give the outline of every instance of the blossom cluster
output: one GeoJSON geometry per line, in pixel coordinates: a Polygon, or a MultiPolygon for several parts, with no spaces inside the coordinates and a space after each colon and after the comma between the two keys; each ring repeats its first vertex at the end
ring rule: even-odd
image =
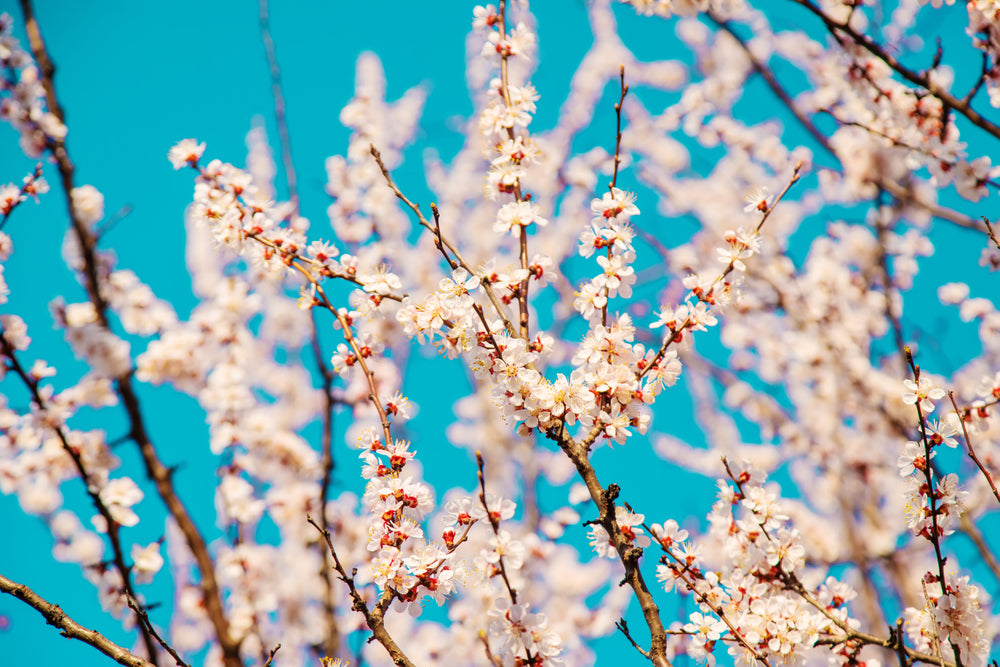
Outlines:
{"type": "Polygon", "coordinates": [[[371,434],[360,455],[365,464],[362,475],[368,481],[363,500],[373,518],[368,537],[367,549],[375,555],[371,563],[372,579],[381,589],[393,591],[396,611],[408,611],[413,615],[420,615],[424,598],[431,597],[440,604],[454,589],[454,570],[450,565],[452,555],[447,544],[426,541],[421,524],[434,506],[433,496],[426,485],[405,475],[405,466],[415,455],[406,441],[398,440],[387,446],[371,434]]]}
{"type": "Polygon", "coordinates": [[[683,641],[689,656],[702,659],[712,655],[718,641],[726,636],[735,664],[748,667],[766,659],[776,664],[800,664],[823,654],[817,643],[843,643],[847,651],[850,633],[859,623],[850,617],[845,604],[857,596],[849,585],[806,565],[806,548],[800,533],[788,523],[790,518],[772,485],[767,485],[765,474],[745,464],[727,466],[732,480],[719,482],[719,497],[708,517],[711,528],[701,544],[691,544],[686,530],[680,530],[673,520],[652,526],[653,537],[665,554],[657,568],[657,577],[667,591],[675,589],[692,594],[700,611],[691,613],[689,622],[681,628],[687,636],[683,641]]]}

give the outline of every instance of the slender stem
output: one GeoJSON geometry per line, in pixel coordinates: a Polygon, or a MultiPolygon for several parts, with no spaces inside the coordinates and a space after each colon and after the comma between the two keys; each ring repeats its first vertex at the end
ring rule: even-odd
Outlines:
{"type": "Polygon", "coordinates": [[[280,643],[270,650],[267,658],[265,663],[264,663],[263,667],[270,667],[272,664],[275,656],[278,651],[281,647],[280,643]]]}
{"type": "MultiPolygon", "coordinates": [[[[915,404],[918,417],[918,428],[923,445],[926,463],[923,470],[927,490],[926,494],[932,526],[928,538],[931,542],[934,549],[938,573],[938,582],[942,597],[948,595],[944,566],[945,559],[941,547],[941,539],[942,533],[938,523],[938,510],[933,468],[931,464],[932,450],[930,439],[927,434],[926,420],[921,405],[921,399],[918,394],[915,404]]],[[[907,362],[913,374],[914,381],[919,389],[920,377],[920,367],[914,362],[910,348],[906,346],[904,350],[907,362]]],[[[951,644],[954,654],[957,667],[963,667],[960,652],[956,643],[952,640],[951,644]]]]}
{"type": "Polygon", "coordinates": [[[616,115],[616,134],[614,154],[613,174],[609,186],[609,190],[613,195],[615,187],[617,186],[617,180],[621,159],[620,155],[622,138],[622,114],[624,101],[629,90],[628,86],[625,82],[625,65],[620,65],[620,95],[619,100],[614,107],[616,115]]]}
{"type": "Polygon", "coordinates": [[[188,663],[184,661],[175,649],[160,636],[150,620],[146,612],[135,598],[130,595],[126,595],[126,599],[128,606],[139,616],[139,621],[145,629],[174,660],[177,667],[191,667],[188,663]]]}
{"type": "MultiPolygon", "coordinates": [[[[492,512],[487,502],[484,468],[485,466],[482,452],[476,451],[477,475],[480,488],[479,499],[495,537],[499,538],[499,517],[492,512]]],[[[503,556],[498,551],[498,569],[512,604],[516,606],[518,598],[517,592],[510,582],[503,556]]],[[[524,646],[527,660],[525,664],[532,665],[537,658],[528,647],[524,646]]]]}
{"type": "MultiPolygon", "coordinates": [[[[419,224],[435,234],[440,243],[454,256],[456,262],[471,275],[476,275],[476,271],[463,257],[453,243],[440,234],[440,229],[428,221],[421,211],[419,206],[410,200],[398,187],[393,180],[381,158],[380,152],[372,144],[370,151],[377,164],[388,186],[394,193],[417,217],[419,224]]],[[[494,309],[510,336],[517,336],[516,329],[510,320],[505,308],[488,281],[483,281],[482,286],[494,309]]]]}
{"type": "MultiPolygon", "coordinates": [[[[519,312],[519,335],[526,343],[530,341],[530,328],[528,306],[528,298],[530,286],[530,273],[521,282],[517,296],[519,312]]],[[[509,87],[508,60],[511,54],[504,48],[500,51],[501,61],[501,91],[505,104],[509,110],[513,108],[509,87]]],[[[520,224],[519,237],[519,257],[521,269],[527,273],[529,266],[527,232],[526,226],[520,224]]],[[[506,0],[500,0],[498,7],[498,24],[501,40],[506,40],[506,16],[507,4],[506,0]]],[[[527,200],[522,191],[519,177],[515,182],[513,189],[515,201],[522,202],[527,200]]],[[[513,127],[509,127],[506,132],[509,139],[514,140],[515,136],[513,127]]]]}
{"type": "Polygon", "coordinates": [[[772,667],[768,658],[748,642],[739,629],[727,616],[721,604],[715,604],[704,594],[698,591],[695,582],[696,576],[688,565],[669,550],[663,549],[667,556],[676,563],[677,567],[672,567],[688,588],[702,604],[706,604],[720,619],[727,627],[730,633],[737,642],[753,655],[754,659],[767,667],[772,667]]]}
{"type": "Polygon", "coordinates": [[[976,465],[987,481],[995,498],[1000,502],[1000,493],[991,475],[980,460],[975,451],[967,429],[965,421],[962,417],[962,412],[959,408],[955,400],[953,391],[949,391],[948,395],[957,416],[962,429],[967,448],[968,455],[976,465]]]}
{"type": "Polygon", "coordinates": [[[278,129],[285,177],[290,202],[293,208],[293,214],[297,215],[299,211],[299,197],[297,191],[297,181],[295,167],[292,157],[291,142],[287,123],[285,102],[282,89],[281,72],[276,53],[276,48],[271,33],[269,15],[268,0],[258,0],[260,31],[268,62],[272,94],[275,110],[275,116],[278,129]]]}

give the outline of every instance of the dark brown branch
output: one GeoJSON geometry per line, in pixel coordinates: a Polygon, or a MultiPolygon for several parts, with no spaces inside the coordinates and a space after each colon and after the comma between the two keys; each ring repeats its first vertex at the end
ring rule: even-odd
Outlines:
{"type": "Polygon", "coordinates": [[[987,233],[990,239],[997,248],[1000,249],[1000,240],[997,236],[992,227],[990,220],[984,216],[982,219],[987,229],[987,233]]]}
{"type": "MultiPolygon", "coordinates": [[[[782,102],[807,133],[841,164],[840,158],[830,143],[828,137],[822,133],[812,120],[798,108],[791,96],[768,67],[756,57],[745,41],[734,31],[729,23],[721,20],[709,13],[710,17],[740,45],[754,70],[761,76],[774,95],[782,102]]],[[[967,229],[977,229],[978,225],[974,219],[966,215],[931,202],[920,199],[915,191],[906,188],[890,180],[880,180],[875,183],[888,192],[902,204],[913,204],[927,211],[933,216],[967,229]]]]}
{"type": "MultiPolygon", "coordinates": [[[[921,441],[923,445],[926,464],[923,468],[924,478],[927,490],[926,495],[932,525],[928,538],[931,542],[935,553],[938,575],[938,581],[942,596],[948,596],[947,583],[945,572],[945,559],[943,555],[941,545],[942,532],[939,527],[936,489],[934,481],[933,467],[930,463],[932,456],[932,445],[928,436],[926,420],[921,403],[921,396],[917,394],[915,403],[918,419],[918,429],[921,441]]],[[[910,348],[906,345],[904,352],[906,361],[911,371],[917,387],[914,391],[919,392],[921,369],[915,362],[910,348]]],[[[957,667],[963,667],[960,651],[955,641],[950,641],[957,667]]]]}
{"type": "MultiPolygon", "coordinates": [[[[625,573],[623,581],[631,588],[639,604],[651,636],[649,659],[657,667],[672,667],[666,655],[666,632],[659,614],[659,610],[637,564],[643,550],[629,543],[618,526],[615,515],[615,502],[619,489],[614,483],[606,489],[600,484],[593,466],[587,456],[588,446],[586,442],[576,442],[565,433],[565,428],[561,428],[558,433],[550,431],[546,434],[557,443],[575,466],[579,475],[584,482],[598,510],[598,522],[608,534],[624,567],[625,573]]],[[[600,430],[599,424],[594,430],[600,430]]]]}
{"type": "MultiPolygon", "coordinates": [[[[199,569],[206,613],[212,624],[221,647],[225,667],[242,667],[243,663],[239,653],[239,642],[231,637],[212,560],[205,541],[173,487],[170,470],[161,462],[152,443],[147,435],[138,398],[131,385],[131,375],[127,374],[115,379],[116,388],[129,419],[131,437],[139,447],[148,478],[153,481],[160,496],[182,533],[199,569]]],[[[72,226],[80,247],[86,289],[102,326],[109,329],[108,305],[100,291],[96,242],[96,237],[78,215],[72,199],[74,184],[74,165],[70,159],[64,140],[50,141],[49,148],[58,167],[72,226]]],[[[39,65],[48,108],[63,123],[64,114],[57,97],[54,85],[55,68],[49,56],[30,0],[20,0],[25,17],[25,27],[34,57],[39,65]]],[[[147,638],[152,651],[150,655],[156,655],[152,638],[147,638]]]]}
{"type": "Polygon", "coordinates": [[[153,663],[133,654],[126,649],[116,644],[97,631],[81,626],[72,619],[58,606],[48,602],[25,585],[15,583],[0,574],[0,590],[23,601],[41,614],[49,625],[59,628],[63,636],[85,642],[122,665],[130,667],[153,667],[153,663]]]}

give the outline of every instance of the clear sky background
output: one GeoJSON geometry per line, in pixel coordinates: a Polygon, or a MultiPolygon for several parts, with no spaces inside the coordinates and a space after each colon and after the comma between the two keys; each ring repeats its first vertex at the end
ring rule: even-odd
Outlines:
{"type": "MultiPolygon", "coordinates": [[[[206,1],[77,3],[66,0],[39,0],[34,4],[52,57],[57,66],[56,87],[67,116],[69,152],[77,167],[77,185],[92,184],[104,194],[107,216],[127,207],[132,211],[105,237],[105,245],[115,247],[120,267],[131,268],[184,318],[195,303],[184,267],[183,213],[191,198],[191,175],[175,173],[165,157],[169,147],[188,136],[208,143],[207,155],[240,165],[246,160],[245,136],[257,116],[263,117],[275,151],[278,147],[267,65],[260,37],[256,2],[206,1]]],[[[429,91],[417,144],[407,152],[407,166],[396,175],[422,202],[430,199],[418,190],[422,152],[431,146],[447,157],[460,147],[457,121],[473,111],[464,80],[466,42],[473,4],[451,0],[433,3],[370,3],[333,1],[272,3],[271,25],[280,61],[303,212],[318,233],[327,230],[324,159],[345,150],[348,133],[338,122],[339,111],[354,93],[354,62],[361,51],[375,51],[384,62],[390,101],[417,84],[429,91]]],[[[55,383],[68,382],[82,370],[51,326],[47,303],[62,293],[70,300],[82,299],[82,292],[54,252],[66,229],[67,217],[55,170],[47,166],[46,176],[54,188],[41,204],[25,203],[4,229],[14,238],[15,252],[4,273],[13,293],[4,311],[24,314],[33,340],[31,359],[40,354],[61,371],[55,383]]],[[[100,629],[119,642],[129,642],[97,604],[90,585],[80,585],[79,568],[53,561],[51,535],[40,520],[22,515],[14,498],[0,496],[0,572],[60,604],[80,623],[100,629]]],[[[212,525],[214,464],[204,456],[206,428],[193,403],[166,390],[143,389],[152,431],[168,462],[183,462],[179,488],[202,522],[212,525]]],[[[538,127],[550,127],[569,88],[569,78],[592,39],[582,0],[536,2],[542,66],[532,80],[540,92],[538,127]]],[[[0,596],[0,664],[13,667],[42,664],[106,665],[110,662],[90,647],[60,638],[34,611],[8,596],[0,596]]],[[[618,13],[641,57],[668,57],[673,26],[655,19],[640,20],[626,7],[618,13]]],[[[6,125],[0,127],[0,182],[19,181],[35,164],[18,153],[16,134],[6,125]]],[[[676,487],[674,515],[703,514],[712,498],[712,481],[691,479],[676,487]]],[[[448,421],[451,405],[425,405],[415,429],[433,435],[433,421],[448,421]]],[[[610,480],[634,465],[634,457],[598,462],[610,480]]],[[[153,521],[130,534],[141,544],[158,538],[161,525],[153,521]]],[[[12,0],[0,0],[0,11],[9,11],[23,37],[21,10],[12,0]]],[[[138,481],[144,478],[127,446],[117,451],[138,481]]],[[[950,30],[962,38],[962,10],[949,14],[950,30]]],[[[624,656],[619,636],[601,642],[624,656]]],[[[342,449],[343,475],[353,475],[349,455],[342,449]]],[[[123,430],[123,424],[104,424],[112,438],[123,430]]],[[[160,592],[169,605],[168,589],[161,583],[148,597],[160,592]]],[[[610,139],[614,111],[606,109],[610,139]]],[[[956,271],[978,253],[965,254],[956,271]]],[[[971,343],[966,330],[957,340],[971,343]]],[[[644,455],[638,446],[628,457],[644,455]]]]}

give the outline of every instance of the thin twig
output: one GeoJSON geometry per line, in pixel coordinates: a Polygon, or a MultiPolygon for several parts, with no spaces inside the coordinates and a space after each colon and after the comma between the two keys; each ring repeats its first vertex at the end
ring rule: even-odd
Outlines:
{"type": "Polygon", "coordinates": [[[266,661],[262,667],[270,667],[272,664],[275,656],[278,651],[281,647],[281,644],[279,643],[272,649],[270,651],[266,661]]]}
{"type": "Polygon", "coordinates": [[[629,90],[629,88],[625,81],[625,65],[620,65],[620,95],[619,100],[614,107],[616,115],[616,134],[614,154],[613,173],[612,178],[609,184],[609,191],[614,195],[614,190],[617,185],[617,180],[621,159],[620,152],[623,134],[622,131],[622,113],[624,101],[629,90]]]}
{"type": "MultiPolygon", "coordinates": [[[[454,255],[455,261],[471,275],[477,275],[476,271],[464,258],[455,246],[445,237],[437,233],[437,228],[427,220],[418,206],[405,195],[394,182],[387,168],[381,158],[380,152],[372,144],[370,151],[378,166],[388,186],[393,192],[416,216],[420,225],[432,232],[445,248],[454,255]]],[[[504,307],[489,282],[483,281],[482,286],[499,318],[510,336],[517,336],[516,329],[510,320],[504,307]]]]}
{"type": "MultiPolygon", "coordinates": [[[[623,134],[622,129],[622,114],[624,101],[629,89],[625,81],[625,65],[620,65],[620,97],[614,108],[616,116],[616,130],[613,163],[613,174],[608,186],[610,194],[614,198],[620,164],[622,160],[620,152],[623,134]]],[[[610,288],[605,284],[604,291],[604,304],[601,308],[601,326],[607,327],[610,288]]],[[[609,245],[606,251],[606,259],[611,262],[613,254],[613,247],[609,245]]]]}
{"type": "Polygon", "coordinates": [[[1000,502],[1000,495],[992,477],[976,454],[967,429],[965,421],[962,417],[963,413],[960,410],[955,400],[953,391],[949,391],[948,395],[959,421],[967,447],[968,455],[972,459],[986,479],[990,487],[995,498],[1000,502]]]}
{"type": "Polygon", "coordinates": [[[989,237],[995,246],[1000,250],[1000,238],[998,238],[992,227],[990,220],[984,216],[982,219],[987,229],[987,233],[989,237]]]}
{"type": "MultiPolygon", "coordinates": [[[[695,320],[690,314],[681,324],[668,330],[657,352],[649,363],[644,366],[636,375],[637,379],[641,379],[648,373],[655,369],[673,343],[680,341],[684,332],[694,326],[695,320]]],[[[800,179],[803,165],[800,160],[795,166],[792,174],[788,182],[780,193],[776,197],[773,203],[765,209],[762,216],[755,229],[755,233],[759,233],[765,223],[776,207],[795,183],[800,179]]],[[[735,260],[731,260],[721,274],[713,282],[710,288],[703,294],[697,296],[703,302],[712,303],[716,289],[735,268],[735,260]]],[[[585,443],[588,447],[600,433],[601,425],[597,424],[588,436],[585,443]]]]}
{"type": "Polygon", "coordinates": [[[960,523],[960,530],[972,541],[983,560],[992,573],[997,582],[1000,583],[1000,564],[989,545],[987,544],[981,531],[971,518],[968,513],[962,515],[960,523]]]}
{"type": "MultiPolygon", "coordinates": [[[[499,514],[493,512],[487,503],[484,468],[484,459],[481,451],[476,451],[477,475],[480,488],[479,499],[495,537],[499,538],[499,514]]],[[[504,556],[497,550],[499,573],[503,581],[512,605],[517,605],[518,595],[511,583],[507,572],[504,556]]],[[[533,665],[538,658],[525,643],[523,647],[525,651],[527,660],[526,665],[533,665]]]]}
{"type": "Polygon", "coordinates": [[[500,658],[493,653],[489,645],[487,636],[485,632],[480,631],[478,636],[482,645],[488,661],[495,667],[502,667],[502,662],[500,658]]]}
{"type": "Polygon", "coordinates": [[[175,649],[164,640],[155,629],[147,613],[138,602],[137,600],[130,595],[126,594],[126,601],[128,605],[138,616],[140,622],[159,644],[175,661],[176,665],[180,667],[191,667],[180,656],[175,649]]]}
{"type": "Polygon", "coordinates": [[[640,654],[647,659],[650,659],[650,654],[637,643],[632,636],[628,628],[627,622],[624,618],[620,618],[615,624],[617,628],[640,654]]]}
{"type": "Polygon", "coordinates": [[[275,45],[271,34],[268,7],[268,0],[258,0],[260,32],[268,61],[272,95],[274,103],[276,123],[278,130],[286,183],[288,191],[289,201],[292,205],[293,214],[297,215],[299,211],[299,199],[297,191],[297,184],[296,173],[292,156],[290,135],[288,129],[285,103],[282,88],[280,67],[277,58],[275,45]]]}
{"type": "Polygon", "coordinates": [[[931,664],[940,664],[944,667],[956,667],[955,663],[947,662],[939,657],[917,651],[901,645],[901,641],[897,643],[894,637],[884,639],[872,634],[862,632],[853,628],[844,620],[833,614],[811,594],[794,574],[780,570],[786,585],[789,589],[794,591],[841,630],[845,633],[847,639],[856,639],[869,644],[903,652],[910,660],[925,662],[931,664]]]}

